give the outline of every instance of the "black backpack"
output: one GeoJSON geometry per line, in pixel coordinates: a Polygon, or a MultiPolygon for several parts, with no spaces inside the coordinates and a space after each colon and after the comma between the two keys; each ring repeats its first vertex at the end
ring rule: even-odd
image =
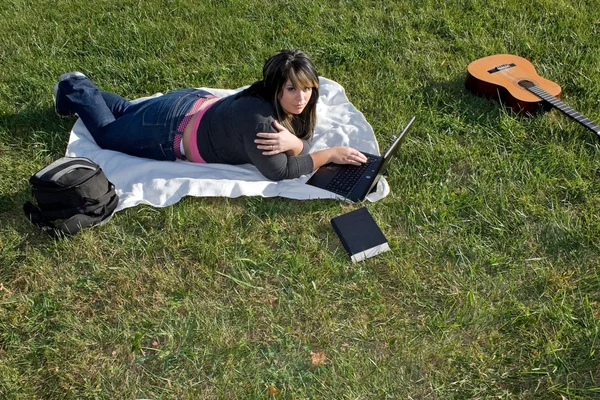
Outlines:
{"type": "Polygon", "coordinates": [[[32,222],[51,234],[63,233],[68,235],[77,233],[81,229],[99,224],[111,216],[118,203],[118,198],[114,186],[107,178],[99,165],[86,158],[76,157],[64,157],[54,162],[30,177],[30,182],[37,206],[28,201],[23,207],[25,214],[32,222]]]}

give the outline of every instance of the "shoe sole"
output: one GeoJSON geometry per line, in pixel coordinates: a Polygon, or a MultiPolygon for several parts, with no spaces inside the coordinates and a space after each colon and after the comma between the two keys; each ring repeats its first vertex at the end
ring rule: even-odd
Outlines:
{"type": "Polygon", "coordinates": [[[63,113],[59,112],[57,105],[57,100],[59,87],[59,83],[65,80],[73,78],[82,79],[87,78],[83,73],[76,71],[72,72],[69,72],[61,75],[58,80],[58,83],[55,84],[53,90],[53,96],[55,113],[61,117],[69,117],[77,114],[74,113],[63,113]]]}

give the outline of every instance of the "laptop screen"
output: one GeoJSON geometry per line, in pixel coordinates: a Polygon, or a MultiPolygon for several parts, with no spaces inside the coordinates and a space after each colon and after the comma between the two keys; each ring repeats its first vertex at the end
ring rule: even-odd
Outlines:
{"type": "Polygon", "coordinates": [[[403,141],[406,133],[412,124],[416,117],[417,116],[413,116],[409,121],[402,131],[388,150],[384,156],[383,161],[379,170],[379,174],[384,175],[391,161],[395,156],[398,152],[399,148],[400,148],[403,141]]]}

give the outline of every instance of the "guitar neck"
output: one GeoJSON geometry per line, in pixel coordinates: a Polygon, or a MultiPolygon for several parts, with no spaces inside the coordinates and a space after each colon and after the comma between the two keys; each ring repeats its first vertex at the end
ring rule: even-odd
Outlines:
{"type": "Polygon", "coordinates": [[[533,86],[525,88],[553,106],[585,127],[597,134],[600,139],[600,126],[567,105],[538,86],[534,85],[533,86]]]}

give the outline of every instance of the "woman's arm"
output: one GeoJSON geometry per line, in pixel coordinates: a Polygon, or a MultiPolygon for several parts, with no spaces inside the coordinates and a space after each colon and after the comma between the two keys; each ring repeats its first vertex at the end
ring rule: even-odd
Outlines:
{"type": "MultiPolygon", "coordinates": [[[[269,151],[264,151],[266,147],[270,148],[271,144],[257,144],[256,140],[273,140],[271,139],[257,139],[257,133],[248,133],[244,138],[244,147],[252,164],[267,178],[271,180],[277,181],[285,179],[292,179],[309,173],[313,171],[313,161],[310,155],[306,154],[295,156],[288,156],[287,152],[269,151]]],[[[266,135],[278,135],[272,122],[258,122],[255,132],[260,132],[266,135]]],[[[301,142],[298,138],[294,136],[294,139],[301,142]]]]}
{"type": "Polygon", "coordinates": [[[323,165],[330,163],[359,165],[368,159],[360,151],[344,146],[333,147],[310,154],[305,154],[308,149],[304,149],[304,142],[288,131],[279,124],[274,122],[269,122],[258,120],[255,133],[250,132],[244,136],[244,147],[251,161],[263,175],[269,179],[277,181],[285,179],[292,179],[309,173],[323,165]],[[295,152],[299,155],[291,155],[285,152],[295,152]]]}
{"type": "Polygon", "coordinates": [[[334,147],[318,151],[313,153],[296,156],[289,156],[284,153],[268,156],[263,155],[256,147],[255,143],[248,143],[246,147],[252,162],[263,175],[269,179],[276,181],[287,179],[292,179],[307,174],[324,165],[330,163],[360,165],[368,160],[360,151],[344,146],[334,147]]]}
{"type": "Polygon", "coordinates": [[[274,133],[266,132],[259,132],[255,141],[258,149],[263,150],[263,155],[273,155],[285,152],[288,156],[296,156],[302,153],[305,147],[305,142],[297,137],[277,121],[275,119],[272,126],[278,131],[274,133]]]}

